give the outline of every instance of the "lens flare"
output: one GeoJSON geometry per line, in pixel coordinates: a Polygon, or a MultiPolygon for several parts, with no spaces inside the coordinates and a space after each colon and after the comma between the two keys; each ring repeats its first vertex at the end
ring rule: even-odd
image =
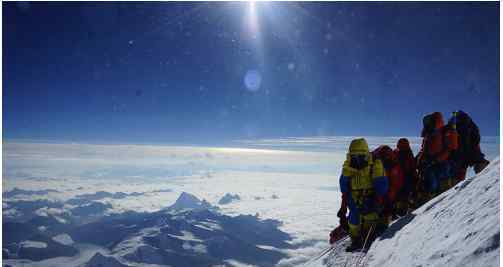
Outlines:
{"type": "Polygon", "coordinates": [[[259,90],[261,85],[262,79],[261,75],[260,75],[259,71],[255,70],[249,70],[246,74],[244,78],[244,82],[247,89],[254,92],[259,90]]]}

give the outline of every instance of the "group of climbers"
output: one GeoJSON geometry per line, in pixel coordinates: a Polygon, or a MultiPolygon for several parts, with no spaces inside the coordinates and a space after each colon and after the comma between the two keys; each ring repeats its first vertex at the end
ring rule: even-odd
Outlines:
{"type": "Polygon", "coordinates": [[[340,219],[340,226],[332,231],[330,242],[334,242],[343,233],[349,233],[352,243],[345,250],[349,252],[369,246],[374,238],[384,232],[391,221],[406,214],[441,193],[447,190],[465,178],[467,168],[472,166],[477,174],[489,164],[480,150],[480,135],[478,127],[464,111],[456,111],[445,126],[441,112],[435,112],[424,116],[421,136],[423,140],[418,156],[414,157],[409,141],[405,138],[399,139],[394,150],[386,145],[382,145],[370,152],[366,139],[360,138],[351,141],[340,179],[340,189],[342,194],[341,205],[337,215],[340,219]]]}
{"type": "Polygon", "coordinates": [[[473,167],[475,172],[478,173],[484,169],[489,163],[485,158],[480,149],[480,133],[478,128],[466,112],[460,111],[455,111],[446,125],[440,112],[434,112],[423,117],[423,129],[421,135],[423,140],[419,154],[417,156],[417,168],[421,182],[418,189],[417,189],[421,196],[415,200],[419,206],[423,203],[447,190],[465,178],[468,167],[473,167]]]}

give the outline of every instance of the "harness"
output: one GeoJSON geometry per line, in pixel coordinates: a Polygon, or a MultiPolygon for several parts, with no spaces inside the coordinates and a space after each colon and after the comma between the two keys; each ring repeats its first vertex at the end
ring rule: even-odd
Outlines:
{"type": "MultiPolygon", "coordinates": [[[[368,204],[373,204],[375,193],[371,185],[367,187],[365,187],[365,182],[363,181],[363,177],[359,176],[361,171],[358,171],[355,176],[356,177],[351,177],[350,184],[350,189],[353,201],[355,202],[356,206],[362,214],[367,214],[373,211],[372,208],[373,205],[368,204]],[[364,188],[358,189],[353,187],[353,183],[355,183],[360,187],[364,187],[364,188]]],[[[370,183],[372,183],[374,168],[373,162],[366,167],[369,168],[369,177],[370,183]]]]}

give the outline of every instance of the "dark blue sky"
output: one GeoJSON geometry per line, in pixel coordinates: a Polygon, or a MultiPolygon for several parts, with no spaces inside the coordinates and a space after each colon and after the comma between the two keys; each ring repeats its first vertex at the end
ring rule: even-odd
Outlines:
{"type": "Polygon", "coordinates": [[[9,139],[29,139],[102,142],[216,142],[244,138],[269,138],[287,136],[337,135],[419,135],[422,117],[426,112],[441,111],[446,116],[457,108],[470,113],[480,127],[482,135],[499,135],[499,2],[455,3],[346,3],[256,3],[254,19],[250,3],[225,2],[165,3],[25,3],[3,2],[3,137],[9,139]],[[251,73],[249,88],[245,84],[246,73],[251,73]]]}

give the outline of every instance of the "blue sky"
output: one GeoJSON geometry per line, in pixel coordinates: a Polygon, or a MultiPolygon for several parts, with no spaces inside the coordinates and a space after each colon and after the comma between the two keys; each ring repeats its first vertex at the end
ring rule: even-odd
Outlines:
{"type": "Polygon", "coordinates": [[[202,2],[186,3],[8,3],[3,3],[3,137],[7,139],[106,142],[216,142],[247,138],[269,138],[289,136],[340,135],[414,136],[420,133],[422,115],[434,111],[442,111],[446,117],[452,110],[461,109],[471,114],[480,127],[482,135],[499,135],[499,2],[451,3],[261,3],[254,4],[233,2],[211,3],[202,2]]]}

